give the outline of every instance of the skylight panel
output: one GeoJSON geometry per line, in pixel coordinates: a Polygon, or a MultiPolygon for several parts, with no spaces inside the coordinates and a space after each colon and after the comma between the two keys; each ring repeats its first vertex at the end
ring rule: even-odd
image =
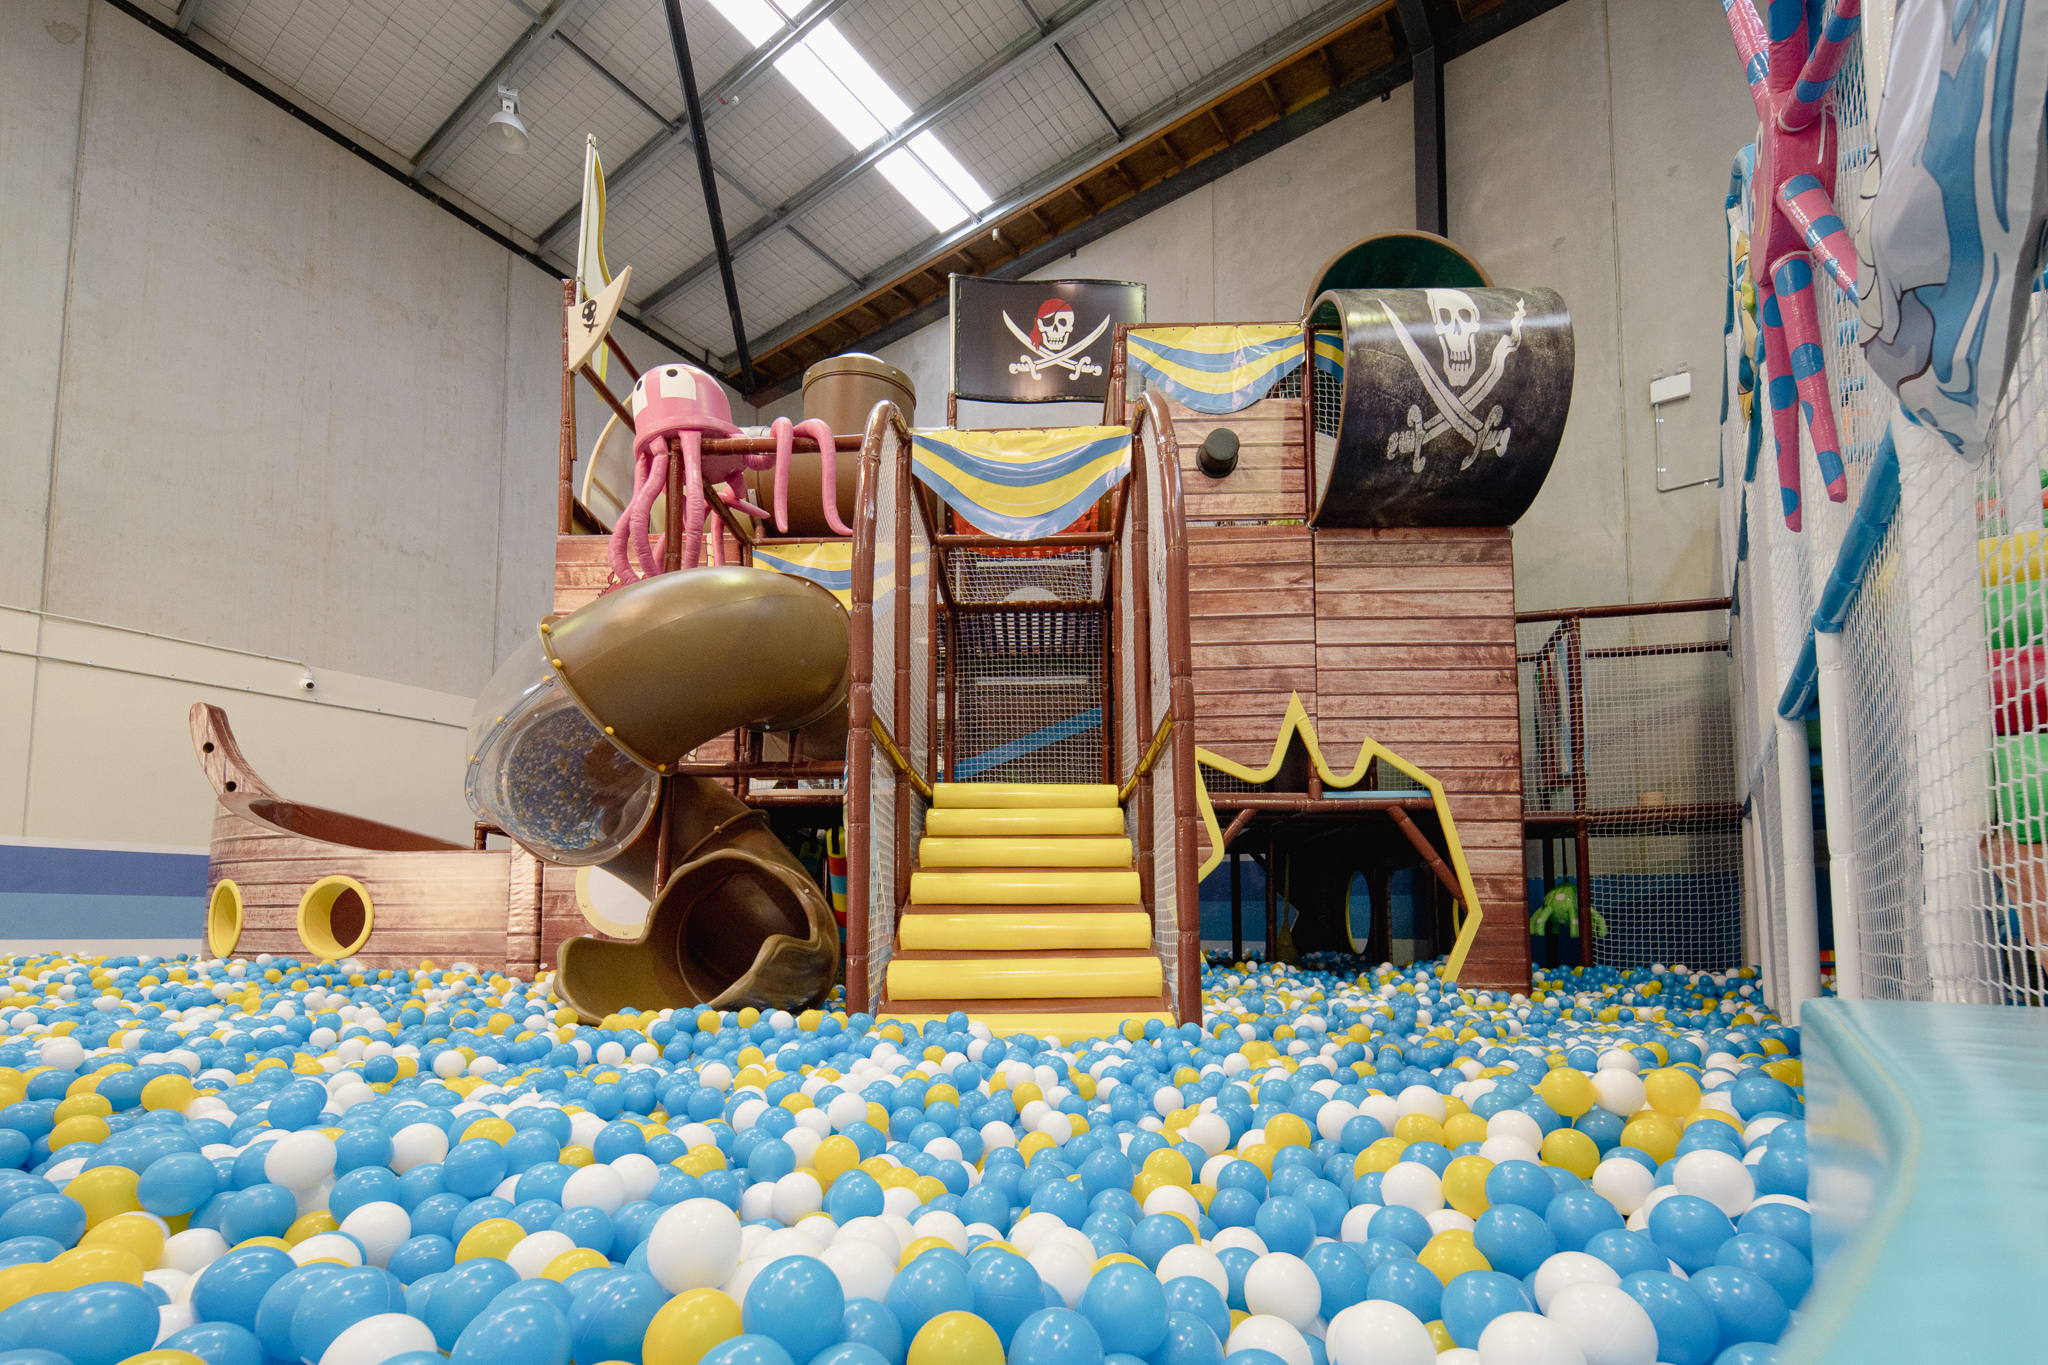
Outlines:
{"type": "Polygon", "coordinates": [[[926,130],[910,140],[908,146],[957,199],[975,214],[990,206],[992,198],[980,183],[943,145],[934,133],[926,130]]]}
{"type": "MultiPolygon", "coordinates": [[[[774,63],[779,71],[855,150],[864,150],[881,141],[910,118],[911,110],[829,19],[818,23],[774,63]]],[[[944,146],[935,133],[925,130],[875,163],[877,168],[898,192],[938,230],[952,228],[992,204],[992,198],[972,173],[944,146]]],[[[714,7],[757,48],[794,23],[807,6],[803,0],[710,0],[714,7]]]]}
{"type": "Polygon", "coordinates": [[[937,229],[944,230],[965,221],[970,214],[926,165],[906,148],[899,148],[877,161],[877,168],[902,195],[937,229]]]}

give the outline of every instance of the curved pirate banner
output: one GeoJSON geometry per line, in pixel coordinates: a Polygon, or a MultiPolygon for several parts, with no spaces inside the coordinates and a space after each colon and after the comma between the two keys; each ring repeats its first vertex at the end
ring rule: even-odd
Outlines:
{"type": "MultiPolygon", "coordinates": [[[[1316,525],[1326,527],[1495,526],[1512,524],[1528,508],[1547,475],[1569,412],[1575,348],[1570,317],[1559,294],[1546,289],[1424,289],[1326,292],[1317,299],[1310,320],[1342,342],[1342,392],[1333,441],[1319,436],[1315,455],[1316,525]]],[[[1326,427],[1326,415],[1318,411],[1317,429],[1326,427]]]]}
{"type": "Polygon", "coordinates": [[[998,402],[1101,401],[1107,393],[1107,373],[1116,324],[1145,321],[1145,285],[1104,280],[1000,281],[954,274],[950,277],[953,351],[952,393],[959,398],[998,402]]]}

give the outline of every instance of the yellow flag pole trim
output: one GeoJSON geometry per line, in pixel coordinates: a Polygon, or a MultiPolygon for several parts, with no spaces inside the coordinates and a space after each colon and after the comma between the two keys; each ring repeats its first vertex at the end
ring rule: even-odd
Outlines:
{"type": "Polygon", "coordinates": [[[1483,918],[1481,908],[1443,788],[1438,780],[1369,737],[1363,740],[1355,763],[1348,774],[1340,777],[1327,763],[1298,693],[1293,693],[1283,717],[1270,760],[1262,769],[1253,770],[1198,746],[1196,750],[1198,804],[1213,850],[1198,872],[1198,881],[1216,869],[1225,857],[1222,834],[1200,767],[1206,765],[1254,785],[1269,781],[1279,774],[1291,739],[1298,735],[1326,788],[1349,789],[1362,778],[1371,759],[1380,757],[1428,790],[1450,854],[1450,861],[1467,908],[1442,974],[1443,980],[1456,983],[1483,918]]]}

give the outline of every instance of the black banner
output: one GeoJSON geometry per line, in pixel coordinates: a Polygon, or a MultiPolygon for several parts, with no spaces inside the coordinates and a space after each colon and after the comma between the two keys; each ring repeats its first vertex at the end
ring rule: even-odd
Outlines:
{"type": "Polygon", "coordinates": [[[1105,280],[999,281],[955,274],[950,277],[953,351],[953,392],[960,398],[1004,402],[1101,401],[1107,393],[1107,375],[1116,324],[1145,322],[1145,285],[1105,280]]]}

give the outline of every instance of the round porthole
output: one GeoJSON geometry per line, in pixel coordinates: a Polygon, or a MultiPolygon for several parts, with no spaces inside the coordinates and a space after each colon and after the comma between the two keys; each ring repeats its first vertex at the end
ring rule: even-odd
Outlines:
{"type": "Polygon", "coordinates": [[[351,956],[362,948],[370,936],[373,923],[373,904],[367,889],[354,878],[332,874],[313,883],[303,895],[298,911],[297,930],[302,943],[316,958],[332,961],[351,956]]]}
{"type": "Polygon", "coordinates": [[[214,957],[228,958],[237,946],[243,925],[243,910],[242,897],[237,883],[231,879],[223,879],[213,889],[209,902],[206,921],[207,944],[214,957]]]}
{"type": "Polygon", "coordinates": [[[586,921],[602,933],[617,938],[637,940],[644,931],[650,907],[648,899],[624,881],[599,866],[578,867],[575,886],[578,907],[586,921]]]}

